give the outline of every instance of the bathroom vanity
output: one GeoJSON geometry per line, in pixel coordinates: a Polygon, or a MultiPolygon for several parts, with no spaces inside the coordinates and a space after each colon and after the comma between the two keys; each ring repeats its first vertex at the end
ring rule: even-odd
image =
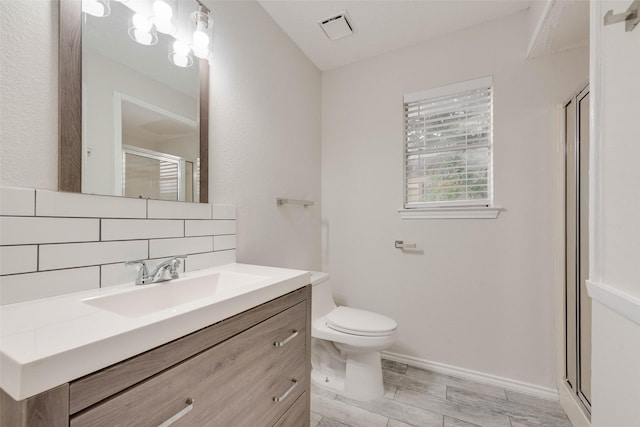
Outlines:
{"type": "MultiPolygon", "coordinates": [[[[97,340],[78,345],[78,340],[67,340],[72,346],[54,345],[58,351],[55,355],[41,349],[51,345],[43,339],[40,346],[38,363],[28,363],[29,349],[17,349],[13,335],[4,331],[1,351],[3,375],[0,402],[2,409],[0,424],[8,426],[130,426],[134,425],[165,426],[308,426],[310,411],[310,336],[311,292],[308,274],[298,271],[235,264],[230,266],[231,282],[210,295],[170,308],[142,315],[115,313],[88,303],[100,298],[136,298],[128,292],[146,292],[130,286],[95,296],[84,294],[75,297],[83,311],[95,314],[103,321],[120,319],[121,325],[131,323],[131,329],[97,340]],[[94,363],[85,359],[91,353],[104,364],[105,356],[101,350],[128,340],[133,343],[160,330],[177,332],[187,323],[194,330],[153,347],[86,373],[70,378],[94,363]],[[59,379],[37,378],[41,376],[57,378],[55,365],[73,364],[62,374],[69,379],[61,383],[59,379]],[[259,278],[249,285],[241,280],[249,276],[259,278]],[[151,323],[141,328],[142,317],[151,323]],[[215,319],[206,324],[198,318],[215,319]],[[30,395],[44,386],[48,389],[30,395]],[[251,273],[243,277],[239,270],[251,273]],[[237,311],[228,317],[229,310],[237,311]],[[210,314],[202,317],[199,312],[210,314]]],[[[185,280],[184,288],[209,281],[225,267],[194,274],[196,282],[185,280]]],[[[52,303],[72,304],[72,295],[52,299],[52,303]]],[[[2,312],[2,321],[10,319],[17,304],[2,312]]],[[[179,280],[153,285],[162,292],[161,286],[181,286],[179,280]]],[[[45,304],[46,300],[22,304],[28,312],[30,306],[45,304]]]]}

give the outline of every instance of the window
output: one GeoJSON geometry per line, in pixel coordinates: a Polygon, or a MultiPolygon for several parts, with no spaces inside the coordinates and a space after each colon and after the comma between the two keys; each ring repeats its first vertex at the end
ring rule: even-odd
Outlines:
{"type": "Polygon", "coordinates": [[[404,95],[404,209],[492,206],[492,76],[445,87],[404,95]]]}

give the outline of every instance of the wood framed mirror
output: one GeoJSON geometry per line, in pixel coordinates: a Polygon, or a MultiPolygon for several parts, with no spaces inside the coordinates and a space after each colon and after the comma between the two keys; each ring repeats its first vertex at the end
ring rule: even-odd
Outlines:
{"type": "MultiPolygon", "coordinates": [[[[59,152],[58,169],[59,191],[83,193],[83,173],[88,173],[84,168],[86,149],[83,145],[83,133],[87,128],[87,123],[83,123],[83,90],[87,89],[83,82],[83,19],[82,0],[59,0],[59,152]]],[[[199,174],[196,174],[195,182],[199,187],[198,196],[195,202],[208,203],[208,158],[209,68],[207,59],[195,59],[198,63],[199,94],[197,104],[194,108],[198,112],[196,133],[199,137],[199,147],[197,153],[199,164],[199,174]]],[[[120,2],[112,2],[114,6],[120,7],[120,2]]],[[[123,193],[115,195],[133,196],[123,193]]],[[[204,6],[194,0],[200,7],[204,6]]],[[[100,192],[96,194],[110,194],[100,192]]],[[[90,193],[94,191],[84,191],[90,193]]]]}

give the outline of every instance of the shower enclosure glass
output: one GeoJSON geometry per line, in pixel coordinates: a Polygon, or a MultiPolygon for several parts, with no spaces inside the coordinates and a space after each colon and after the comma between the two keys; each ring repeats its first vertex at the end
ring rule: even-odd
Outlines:
{"type": "Polygon", "coordinates": [[[591,302],[586,289],[589,267],[588,260],[589,252],[588,219],[589,193],[589,90],[588,86],[565,104],[564,112],[565,122],[565,356],[565,381],[575,394],[586,410],[590,413],[591,397],[591,302]]]}

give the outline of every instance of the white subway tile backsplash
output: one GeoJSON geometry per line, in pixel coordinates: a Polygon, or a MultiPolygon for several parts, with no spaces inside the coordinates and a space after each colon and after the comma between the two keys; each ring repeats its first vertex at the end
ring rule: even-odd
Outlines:
{"type": "Polygon", "coordinates": [[[236,207],[232,205],[217,205],[213,204],[213,214],[212,219],[236,219],[236,207]]]}
{"type": "MultiPolygon", "coordinates": [[[[134,283],[137,276],[137,271],[135,266],[128,266],[123,263],[116,264],[101,265],[101,287],[105,287],[128,283],[134,283]]],[[[150,272],[160,263],[170,258],[162,258],[160,259],[147,260],[147,265],[150,272]]],[[[183,259],[179,268],[180,273],[184,272],[184,259],[183,259]]]]}
{"type": "Polygon", "coordinates": [[[208,236],[204,237],[197,237],[170,239],[160,239],[150,240],[149,245],[149,254],[150,258],[165,257],[179,255],[185,255],[197,253],[213,251],[213,236],[208,236]]]}
{"type": "Polygon", "coordinates": [[[220,236],[214,236],[214,251],[227,250],[232,249],[236,249],[236,235],[222,235],[220,236]]]}
{"type": "Polygon", "coordinates": [[[99,267],[88,267],[55,271],[20,274],[9,276],[4,276],[0,278],[0,304],[8,304],[87,290],[99,287],[99,267]]]}
{"type": "Polygon", "coordinates": [[[0,275],[30,272],[37,271],[38,247],[34,245],[32,246],[10,246],[0,247],[0,275]]]}
{"type": "Polygon", "coordinates": [[[191,271],[234,263],[236,262],[236,250],[228,250],[226,251],[222,251],[191,255],[188,256],[185,265],[185,271],[191,271]]]}
{"type": "Polygon", "coordinates": [[[57,218],[23,217],[0,217],[0,244],[5,245],[47,243],[78,242],[91,241],[95,241],[99,240],[99,219],[57,218]]]}
{"type": "Polygon", "coordinates": [[[100,266],[100,286],[105,287],[127,283],[133,283],[137,275],[137,271],[136,266],[130,265],[128,266],[123,263],[118,263],[116,264],[108,264],[100,266]]]}
{"type": "Polygon", "coordinates": [[[94,195],[36,190],[36,216],[73,217],[121,218],[146,218],[146,199],[138,199],[121,197],[94,195]]]}
{"type": "Polygon", "coordinates": [[[127,240],[157,238],[184,237],[184,220],[153,220],[131,219],[103,219],[101,226],[101,238],[103,241],[116,240],[127,240]]]}
{"type": "Polygon", "coordinates": [[[236,234],[236,220],[185,220],[185,236],[217,235],[232,234],[236,234]]]}
{"type": "Polygon", "coordinates": [[[153,219],[211,219],[212,212],[212,208],[211,204],[191,203],[167,201],[155,200],[148,200],[148,218],[153,219]]]}
{"type": "Polygon", "coordinates": [[[68,268],[111,263],[148,258],[148,241],[144,240],[133,241],[113,242],[75,243],[43,245],[40,246],[39,264],[39,270],[46,270],[68,268]]]}
{"type": "Polygon", "coordinates": [[[188,255],[181,268],[191,271],[236,262],[236,225],[237,211],[234,206],[162,201],[28,189],[0,187],[0,303],[5,304],[100,287],[133,282],[137,276],[136,268],[124,265],[126,261],[153,258],[147,261],[150,270],[169,256],[188,255]]]}
{"type": "Polygon", "coordinates": [[[35,189],[28,189],[4,187],[0,187],[0,215],[25,216],[33,216],[35,213],[35,189]]]}

